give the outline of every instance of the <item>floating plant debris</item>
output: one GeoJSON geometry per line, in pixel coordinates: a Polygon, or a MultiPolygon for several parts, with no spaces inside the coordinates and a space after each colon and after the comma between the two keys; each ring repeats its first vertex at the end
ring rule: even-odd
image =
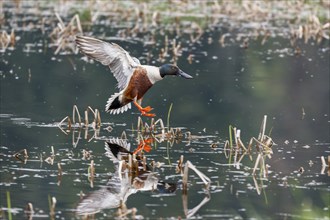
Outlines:
{"type": "Polygon", "coordinates": [[[59,21],[56,28],[54,29],[50,35],[50,38],[55,42],[55,46],[57,46],[57,48],[54,53],[57,54],[61,51],[69,50],[70,51],[76,54],[78,53],[78,50],[75,45],[75,36],[79,34],[82,34],[83,32],[80,20],[78,15],[74,15],[70,22],[66,25],[65,25],[60,16],[56,11],[55,13],[56,17],[59,21]]]}

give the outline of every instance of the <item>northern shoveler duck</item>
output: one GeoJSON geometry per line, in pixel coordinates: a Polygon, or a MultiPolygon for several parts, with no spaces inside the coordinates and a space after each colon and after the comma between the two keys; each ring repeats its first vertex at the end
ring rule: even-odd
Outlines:
{"type": "Polygon", "coordinates": [[[119,92],[112,95],[108,100],[106,106],[106,112],[113,114],[117,114],[122,113],[131,108],[131,102],[133,102],[143,116],[155,117],[155,114],[149,113],[152,109],[149,105],[145,108],[141,107],[141,102],[144,95],[155,83],[161,80],[168,75],[181,76],[187,79],[194,78],[180,69],[176,65],[170,64],[165,64],[159,67],[146,65],[141,65],[139,60],[137,58],[130,56],[128,52],[118,45],[114,43],[109,43],[95,38],[84,36],[76,36],[76,43],[80,51],[87,56],[96,60],[109,67],[114,76],[118,82],[117,86],[120,90],[119,92]]]}

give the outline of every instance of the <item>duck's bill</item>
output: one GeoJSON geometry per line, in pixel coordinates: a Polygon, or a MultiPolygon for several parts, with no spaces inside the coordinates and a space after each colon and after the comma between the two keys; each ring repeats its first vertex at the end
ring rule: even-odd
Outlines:
{"type": "Polygon", "coordinates": [[[180,70],[178,75],[187,79],[191,79],[194,78],[190,75],[186,73],[181,70],[180,70]]]}

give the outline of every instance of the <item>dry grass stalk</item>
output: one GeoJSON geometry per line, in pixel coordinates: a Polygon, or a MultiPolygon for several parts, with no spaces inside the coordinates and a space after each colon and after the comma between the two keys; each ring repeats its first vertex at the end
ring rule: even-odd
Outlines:
{"type": "Polygon", "coordinates": [[[16,39],[14,29],[12,29],[11,34],[8,34],[4,29],[0,34],[0,52],[5,52],[6,50],[9,46],[14,47],[16,43],[16,39]]]}
{"type": "Polygon", "coordinates": [[[88,110],[86,110],[84,111],[85,121],[85,126],[87,127],[89,123],[88,116],[88,110]]]}
{"type": "Polygon", "coordinates": [[[166,57],[170,56],[169,55],[168,50],[169,52],[168,46],[169,44],[168,35],[165,35],[164,44],[164,48],[161,48],[160,50],[159,57],[159,61],[163,63],[164,61],[165,63],[166,57]]]}
{"type": "Polygon", "coordinates": [[[261,42],[261,45],[264,45],[271,35],[270,31],[268,30],[267,30],[261,42]]]}
{"type": "Polygon", "coordinates": [[[255,174],[258,167],[260,166],[260,171],[266,179],[268,172],[267,167],[265,163],[265,157],[271,158],[272,151],[272,147],[274,143],[271,137],[270,137],[265,134],[267,118],[267,115],[265,115],[261,124],[260,130],[258,138],[252,137],[247,148],[244,145],[241,139],[241,131],[234,127],[230,126],[229,129],[230,137],[230,141],[226,140],[224,144],[224,153],[226,158],[229,158],[229,164],[232,156],[234,152],[234,161],[233,165],[238,168],[239,168],[242,160],[246,154],[249,154],[251,160],[252,160],[251,153],[254,145],[258,154],[254,167],[253,172],[253,176],[255,174]],[[228,150],[230,153],[228,156],[228,150]],[[233,137],[230,135],[233,134],[233,137]],[[241,156],[238,155],[241,154],[241,156]]]}
{"type": "Polygon", "coordinates": [[[95,109],[94,120],[94,129],[96,129],[100,127],[101,125],[101,119],[100,114],[98,110],[99,109],[95,109]]]}
{"type": "Polygon", "coordinates": [[[98,110],[98,109],[93,110],[89,105],[87,109],[85,112],[85,125],[86,127],[90,125],[88,124],[89,120],[88,115],[89,111],[91,111],[94,117],[93,119],[92,126],[95,129],[100,128],[101,124],[101,120],[100,113],[98,110]]]}
{"type": "Polygon", "coordinates": [[[187,58],[189,64],[192,64],[193,62],[194,55],[193,54],[189,54],[189,56],[187,58]]]}
{"type": "Polygon", "coordinates": [[[191,29],[196,31],[193,31],[198,34],[195,37],[192,32],[190,35],[190,39],[192,43],[195,43],[200,39],[204,32],[200,25],[195,22],[193,22],[191,26],[191,29]]]}
{"type": "Polygon", "coordinates": [[[172,45],[172,49],[173,55],[172,57],[174,66],[175,65],[177,65],[177,61],[179,56],[181,56],[181,50],[180,52],[181,47],[181,43],[179,42],[180,43],[176,44],[176,39],[173,39],[172,45]]]}
{"type": "Polygon", "coordinates": [[[225,157],[231,159],[231,157],[233,154],[234,152],[234,161],[233,165],[239,167],[239,161],[243,160],[242,159],[242,155],[239,159],[239,156],[240,154],[245,155],[245,154],[248,150],[247,149],[242,142],[240,134],[241,134],[241,130],[234,127],[230,126],[230,131],[233,135],[234,143],[233,145],[232,143],[232,139],[231,141],[226,140],[224,145],[224,149],[225,157]],[[231,152],[230,153],[228,156],[227,151],[231,152]],[[232,146],[230,145],[232,144],[232,146]]]}
{"type": "Polygon", "coordinates": [[[76,14],[70,21],[66,26],[63,21],[57,12],[55,12],[55,15],[58,20],[58,22],[57,27],[51,32],[50,36],[55,43],[57,47],[56,51],[53,53],[57,54],[61,51],[63,51],[67,50],[74,53],[78,53],[78,51],[75,45],[75,37],[77,34],[81,34],[83,33],[80,20],[79,15],[76,14]]]}
{"type": "Polygon", "coordinates": [[[266,125],[267,119],[267,115],[265,115],[263,120],[261,126],[259,134],[258,139],[254,138],[255,137],[251,138],[250,143],[248,148],[250,152],[253,142],[255,142],[255,146],[257,150],[258,154],[258,155],[252,174],[255,175],[258,165],[260,165],[261,169],[261,174],[262,172],[264,178],[268,177],[267,176],[267,168],[265,164],[265,158],[266,156],[270,158],[271,158],[271,154],[273,153],[271,146],[272,147],[274,143],[272,139],[269,136],[265,135],[266,125]]]}
{"type": "MultiPolygon", "coordinates": [[[[146,121],[145,124],[140,116],[139,115],[137,125],[138,139],[141,137],[143,137],[145,135],[150,135],[158,141],[156,142],[161,142],[164,140],[165,134],[165,129],[164,124],[162,119],[159,119],[154,122],[154,119],[151,119],[150,126],[146,121]],[[161,135],[160,135],[156,133],[158,129],[157,130],[158,126],[161,130],[161,135]],[[160,139],[157,138],[160,136],[160,139]]],[[[140,139],[143,140],[143,138],[140,139]]]]}
{"type": "MultiPolygon", "coordinates": [[[[87,139],[88,133],[88,127],[91,125],[94,130],[94,134],[90,140],[89,141],[93,139],[98,137],[101,125],[101,120],[100,113],[97,109],[93,110],[89,105],[84,113],[85,119],[84,123],[83,124],[81,118],[80,113],[78,108],[75,104],[73,107],[72,114],[72,123],[69,116],[67,116],[60,121],[57,125],[63,133],[67,134],[71,131],[73,127],[85,128],[85,139],[87,139]],[[92,112],[93,116],[93,121],[90,125],[89,123],[89,111],[92,112]],[[64,123],[67,119],[67,131],[65,131],[62,127],[64,123]],[[76,113],[78,116],[78,124],[77,126],[76,119],[76,113]]],[[[79,136],[76,142],[74,137],[75,135],[73,131],[73,146],[77,146],[77,144],[79,141],[81,131],[79,129],[79,136]]]]}
{"type": "Polygon", "coordinates": [[[325,160],[324,156],[321,156],[321,160],[322,166],[326,167],[327,165],[325,161],[325,160]]]}
{"type": "Polygon", "coordinates": [[[54,148],[55,147],[51,146],[51,156],[55,157],[55,153],[54,148]]]}
{"type": "Polygon", "coordinates": [[[78,109],[76,105],[75,106],[74,104],[72,113],[73,117],[72,115],[73,121],[72,119],[73,124],[76,124],[75,115],[76,111],[78,116],[79,128],[81,125],[81,117],[78,109]]]}
{"type": "Polygon", "coordinates": [[[222,35],[221,36],[219,40],[219,42],[222,47],[223,47],[227,46],[225,44],[225,40],[229,35],[230,37],[230,33],[226,33],[222,35]]]}
{"type": "Polygon", "coordinates": [[[242,142],[240,137],[241,131],[240,129],[233,128],[235,129],[234,132],[235,130],[234,134],[236,146],[237,150],[242,149],[246,152],[247,150],[243,143],[242,142]]]}
{"type": "Polygon", "coordinates": [[[61,131],[67,135],[68,133],[62,129],[63,122],[64,123],[67,119],[67,129],[70,130],[71,130],[72,126],[71,120],[69,116],[64,117],[60,122],[59,122],[57,126],[59,127],[61,131]]]}
{"type": "Polygon", "coordinates": [[[58,165],[58,175],[57,176],[58,180],[57,185],[60,186],[61,185],[62,175],[62,168],[60,163],[56,164],[58,165]]]}
{"type": "Polygon", "coordinates": [[[178,159],[178,163],[176,167],[176,173],[182,173],[183,169],[183,165],[184,157],[185,156],[181,155],[179,161],[178,159]]]}

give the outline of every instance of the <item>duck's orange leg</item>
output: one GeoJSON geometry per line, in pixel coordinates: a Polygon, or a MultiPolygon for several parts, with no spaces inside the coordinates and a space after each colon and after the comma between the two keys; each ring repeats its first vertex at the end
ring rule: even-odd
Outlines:
{"type": "Polygon", "coordinates": [[[144,108],[140,105],[134,100],[133,102],[134,104],[138,109],[141,113],[143,115],[149,117],[155,117],[156,115],[152,113],[147,113],[149,112],[154,109],[152,108],[149,106],[148,106],[144,108]]]}

